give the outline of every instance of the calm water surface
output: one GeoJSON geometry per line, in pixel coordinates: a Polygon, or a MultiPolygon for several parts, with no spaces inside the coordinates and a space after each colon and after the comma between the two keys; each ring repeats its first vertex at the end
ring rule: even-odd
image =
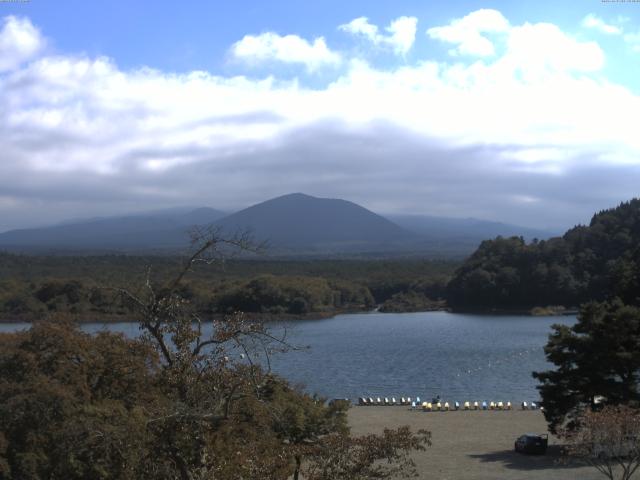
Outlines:
{"type": "MultiPolygon", "coordinates": [[[[543,351],[552,323],[574,324],[576,317],[545,317],[454,314],[443,312],[395,314],[374,313],[341,315],[330,319],[301,321],[273,324],[272,330],[287,328],[288,340],[294,344],[311,348],[279,355],[272,358],[273,370],[295,383],[303,383],[308,390],[330,398],[356,398],[362,396],[420,396],[427,399],[437,395],[452,401],[476,400],[531,401],[539,398],[531,371],[549,369],[543,351]]],[[[105,328],[134,336],[139,333],[137,324],[120,323],[116,324],[84,324],[83,329],[93,332],[105,328]]],[[[24,324],[0,324],[0,331],[10,331],[29,326],[24,324]]]]}

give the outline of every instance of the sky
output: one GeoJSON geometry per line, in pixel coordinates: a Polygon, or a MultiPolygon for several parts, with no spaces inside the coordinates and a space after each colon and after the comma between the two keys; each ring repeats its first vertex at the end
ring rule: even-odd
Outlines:
{"type": "Polygon", "coordinates": [[[233,211],[279,195],[296,192],[350,200],[382,214],[414,214],[479,218],[559,231],[589,220],[593,213],[638,195],[640,177],[640,2],[603,0],[515,2],[345,1],[112,1],[108,2],[24,0],[0,0],[0,231],[53,223],[72,218],[117,214],[188,205],[233,211]]]}

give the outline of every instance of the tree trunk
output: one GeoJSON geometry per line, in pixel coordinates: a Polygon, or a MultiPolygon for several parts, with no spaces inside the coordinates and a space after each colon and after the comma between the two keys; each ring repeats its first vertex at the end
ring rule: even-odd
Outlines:
{"type": "Polygon", "coordinates": [[[293,480],[299,480],[299,475],[301,468],[301,457],[300,455],[296,455],[295,457],[296,465],[294,473],[293,480]]]}

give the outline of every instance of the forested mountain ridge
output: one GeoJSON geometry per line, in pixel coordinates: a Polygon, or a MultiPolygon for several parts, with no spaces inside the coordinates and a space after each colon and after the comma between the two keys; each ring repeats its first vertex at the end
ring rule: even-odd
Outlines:
{"type": "Polygon", "coordinates": [[[210,224],[225,216],[223,212],[210,208],[181,209],[177,208],[137,214],[76,220],[46,227],[14,230],[0,234],[0,247],[12,250],[26,250],[30,251],[39,249],[64,250],[97,250],[101,251],[156,248],[154,249],[168,248],[172,249],[184,247],[188,242],[187,230],[192,226],[210,224]]]}
{"type": "Polygon", "coordinates": [[[267,254],[278,257],[345,257],[384,258],[392,256],[403,256],[462,259],[472,252],[483,239],[503,235],[517,234],[529,238],[549,238],[550,233],[517,226],[469,218],[461,219],[420,216],[399,216],[385,217],[352,202],[340,199],[322,198],[296,193],[273,198],[228,215],[210,208],[179,208],[128,215],[67,221],[58,225],[9,231],[0,234],[0,250],[20,253],[87,254],[124,253],[136,255],[183,253],[190,243],[189,231],[192,227],[213,225],[221,229],[223,235],[232,236],[239,232],[251,232],[256,243],[267,242],[267,254]]]}
{"type": "Polygon", "coordinates": [[[640,293],[640,199],[636,198],[611,209],[600,211],[593,216],[588,226],[576,226],[560,237],[528,243],[521,237],[501,238],[484,241],[456,272],[447,289],[447,301],[454,308],[528,308],[536,306],[555,305],[575,306],[589,300],[602,300],[613,297],[620,297],[626,303],[637,304],[640,293]]]}

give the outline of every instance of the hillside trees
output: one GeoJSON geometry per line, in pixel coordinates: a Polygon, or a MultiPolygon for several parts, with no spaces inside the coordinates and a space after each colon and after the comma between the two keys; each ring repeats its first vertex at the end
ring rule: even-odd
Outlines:
{"type": "Polygon", "coordinates": [[[585,285],[574,275],[564,241],[560,239],[554,239],[527,244],[521,237],[503,238],[499,237],[494,240],[484,241],[474,253],[456,273],[448,286],[447,297],[450,304],[459,308],[530,308],[537,305],[574,305],[587,299],[585,285]]]}
{"type": "Polygon", "coordinates": [[[576,306],[589,300],[602,301],[617,297],[629,304],[639,303],[640,281],[640,199],[634,199],[615,208],[600,212],[593,216],[589,226],[578,226],[568,231],[561,237],[527,243],[520,237],[504,238],[484,241],[474,253],[457,271],[448,286],[447,297],[449,304],[455,308],[527,308],[550,305],[576,306]]]}

